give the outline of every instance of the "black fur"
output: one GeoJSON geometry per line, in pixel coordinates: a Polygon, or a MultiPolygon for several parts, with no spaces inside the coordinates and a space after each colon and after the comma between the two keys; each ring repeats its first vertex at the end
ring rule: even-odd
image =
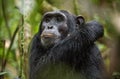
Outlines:
{"type": "MultiPolygon", "coordinates": [[[[99,79],[104,79],[104,68],[103,61],[101,57],[100,52],[96,45],[94,43],[97,39],[103,36],[103,27],[98,22],[94,21],[89,22],[82,25],[78,25],[79,29],[76,29],[76,23],[75,18],[77,17],[65,11],[60,11],[63,13],[67,16],[68,20],[69,32],[69,36],[59,42],[52,47],[46,48],[43,47],[40,40],[40,36],[42,31],[43,30],[39,29],[38,33],[34,36],[32,42],[31,41],[30,56],[30,79],[63,79],[63,77],[61,78],[52,77],[47,78],[48,74],[49,73],[43,74],[47,77],[42,77],[43,71],[47,70],[46,71],[46,72],[50,70],[45,69],[49,67],[52,68],[49,66],[57,67],[58,64],[63,64],[69,68],[70,66],[70,71],[74,72],[84,77],[84,79],[99,79]]],[[[77,79],[83,79],[83,78],[78,77],[77,79]]],[[[76,77],[72,78],[71,79],[76,79],[75,78],[76,77]]],[[[51,71],[50,71],[51,73],[53,72],[51,71]]],[[[54,74],[53,76],[55,76],[54,74]]],[[[66,77],[65,79],[67,79],[66,77]]],[[[56,70],[57,72],[57,69],[56,70]]]]}

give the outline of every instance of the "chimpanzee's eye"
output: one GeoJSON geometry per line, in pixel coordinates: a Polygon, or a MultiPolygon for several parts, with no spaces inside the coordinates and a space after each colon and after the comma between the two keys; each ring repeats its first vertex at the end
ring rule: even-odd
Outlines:
{"type": "Polygon", "coordinates": [[[63,21],[63,17],[59,16],[56,16],[56,21],[58,22],[62,22],[63,21]]]}
{"type": "Polygon", "coordinates": [[[51,20],[50,17],[46,17],[45,19],[45,23],[46,21],[47,23],[51,20]]]}

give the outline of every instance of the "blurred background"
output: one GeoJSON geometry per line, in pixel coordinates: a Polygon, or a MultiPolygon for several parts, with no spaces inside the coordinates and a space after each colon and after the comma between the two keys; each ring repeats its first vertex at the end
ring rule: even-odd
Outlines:
{"type": "Polygon", "coordinates": [[[104,27],[104,37],[100,39],[96,42],[100,50],[106,66],[108,72],[110,77],[114,79],[120,79],[120,0],[0,0],[0,79],[20,79],[18,78],[24,79],[28,79],[28,64],[29,52],[28,54],[29,44],[31,39],[38,30],[42,15],[46,12],[61,9],[66,10],[76,15],[83,15],[87,23],[87,21],[95,20],[101,23],[104,27]]]}

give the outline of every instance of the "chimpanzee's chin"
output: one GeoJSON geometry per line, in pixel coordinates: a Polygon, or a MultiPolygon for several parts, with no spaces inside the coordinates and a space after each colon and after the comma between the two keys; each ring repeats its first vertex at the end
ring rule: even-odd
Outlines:
{"type": "Polygon", "coordinates": [[[41,39],[41,42],[44,48],[48,48],[54,45],[54,44],[53,40],[43,39],[41,39]]]}

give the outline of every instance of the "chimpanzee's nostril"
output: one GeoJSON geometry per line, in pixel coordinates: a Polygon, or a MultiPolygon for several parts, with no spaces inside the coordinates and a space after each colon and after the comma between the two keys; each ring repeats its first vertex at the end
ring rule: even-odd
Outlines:
{"type": "Polygon", "coordinates": [[[53,26],[48,26],[48,29],[53,29],[53,26]]]}

